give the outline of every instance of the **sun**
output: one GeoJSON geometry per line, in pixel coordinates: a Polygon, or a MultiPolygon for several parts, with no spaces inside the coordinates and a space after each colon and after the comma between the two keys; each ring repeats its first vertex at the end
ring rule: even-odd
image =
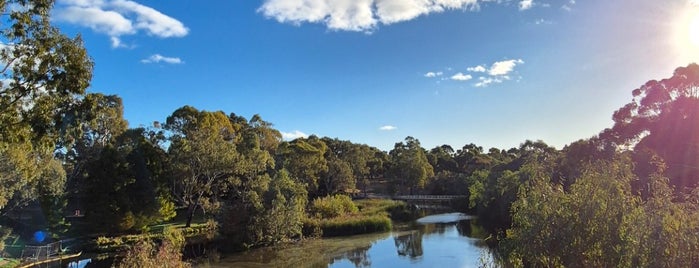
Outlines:
{"type": "Polygon", "coordinates": [[[699,6],[691,6],[693,7],[686,8],[674,19],[674,42],[675,52],[679,60],[683,61],[699,62],[699,6]]]}
{"type": "Polygon", "coordinates": [[[689,24],[688,22],[687,30],[688,40],[694,49],[699,49],[699,14],[694,14],[690,19],[689,24]]]}

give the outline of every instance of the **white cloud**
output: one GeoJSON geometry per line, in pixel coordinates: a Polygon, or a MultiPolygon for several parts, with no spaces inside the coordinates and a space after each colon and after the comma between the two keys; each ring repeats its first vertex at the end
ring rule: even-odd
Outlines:
{"type": "Polygon", "coordinates": [[[460,72],[452,76],[451,77],[452,80],[461,81],[467,81],[473,78],[472,77],[471,75],[466,75],[460,72]]]}
{"type": "Polygon", "coordinates": [[[561,8],[567,11],[571,11],[573,6],[576,4],[576,0],[569,0],[568,3],[564,4],[561,8]]]}
{"type": "Polygon", "coordinates": [[[542,18],[543,19],[539,19],[534,22],[537,25],[545,25],[543,24],[548,25],[553,24],[553,21],[544,19],[542,18]]]}
{"type": "Polygon", "coordinates": [[[152,8],[132,1],[124,0],[116,0],[111,2],[114,7],[122,12],[135,15],[135,28],[144,30],[149,34],[164,38],[173,37],[181,37],[187,35],[189,31],[181,22],[158,11],[152,8]]]}
{"type": "Polygon", "coordinates": [[[443,74],[443,72],[428,72],[424,74],[424,77],[433,78],[438,76],[442,76],[443,74]]]}
{"type": "Polygon", "coordinates": [[[293,140],[299,138],[304,138],[308,137],[308,135],[298,130],[295,130],[291,132],[281,132],[283,140],[293,140]]]}
{"type": "Polygon", "coordinates": [[[130,45],[124,44],[120,38],[115,36],[111,36],[113,37],[110,37],[111,46],[114,48],[135,48],[135,46],[134,45],[130,45]]]}
{"type": "Polygon", "coordinates": [[[180,58],[174,57],[166,57],[159,54],[154,54],[149,57],[140,61],[143,63],[147,63],[145,64],[152,63],[158,63],[162,62],[170,64],[179,64],[184,63],[180,58]]]}
{"type": "Polygon", "coordinates": [[[92,30],[110,35],[111,36],[119,36],[129,34],[133,34],[137,31],[131,21],[119,13],[114,11],[103,10],[99,8],[95,7],[69,6],[56,13],[54,17],[56,20],[91,28],[92,30]]]}
{"type": "Polygon", "coordinates": [[[381,127],[380,126],[379,130],[386,131],[391,131],[397,129],[397,127],[390,125],[385,125],[381,127]]]}
{"type": "Polygon", "coordinates": [[[387,25],[399,22],[410,20],[422,15],[442,12],[446,10],[475,10],[479,8],[478,0],[265,0],[258,11],[268,18],[272,18],[282,23],[291,23],[297,25],[304,23],[322,23],[332,30],[338,30],[371,32],[380,24],[387,25]]]}
{"type": "Polygon", "coordinates": [[[467,71],[472,72],[486,72],[486,68],[485,67],[481,65],[478,65],[473,67],[469,67],[468,66],[467,71]]]}
{"type": "Polygon", "coordinates": [[[523,64],[524,62],[523,60],[519,59],[511,59],[513,60],[508,60],[496,62],[492,64],[491,68],[488,71],[489,74],[493,76],[497,76],[506,75],[513,71],[514,67],[519,64],[523,64]]]}
{"type": "Polygon", "coordinates": [[[533,0],[521,0],[519,3],[519,10],[521,11],[529,9],[533,6],[533,0]]]}
{"type": "Polygon", "coordinates": [[[479,82],[473,85],[476,87],[486,87],[491,84],[496,83],[502,83],[504,80],[500,78],[494,77],[479,77],[479,82]]]}
{"type": "Polygon", "coordinates": [[[55,11],[53,15],[53,19],[89,28],[97,32],[109,35],[113,47],[124,47],[119,37],[126,35],[132,35],[142,31],[149,35],[165,38],[174,37],[182,37],[188,34],[189,30],[183,23],[152,8],[129,0],[58,0],[55,11]]]}

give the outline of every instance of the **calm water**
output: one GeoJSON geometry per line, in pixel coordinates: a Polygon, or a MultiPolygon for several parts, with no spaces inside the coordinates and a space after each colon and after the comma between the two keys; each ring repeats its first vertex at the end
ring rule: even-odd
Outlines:
{"type": "Polygon", "coordinates": [[[492,257],[482,240],[484,232],[471,217],[460,213],[451,213],[426,216],[407,226],[396,226],[396,232],[314,240],[278,248],[263,248],[226,256],[200,264],[196,267],[478,267],[485,263],[491,263],[492,257]]]}

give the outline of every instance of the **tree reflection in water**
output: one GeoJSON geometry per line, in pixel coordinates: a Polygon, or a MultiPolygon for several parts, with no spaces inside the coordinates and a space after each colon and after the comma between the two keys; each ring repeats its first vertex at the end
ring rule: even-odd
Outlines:
{"type": "Polygon", "coordinates": [[[357,248],[353,250],[346,252],[342,255],[334,258],[333,262],[341,260],[346,259],[353,263],[356,268],[371,267],[371,261],[370,256],[368,252],[372,245],[369,246],[357,248]]]}
{"type": "Polygon", "coordinates": [[[423,256],[422,239],[423,233],[420,231],[414,231],[409,234],[394,237],[395,244],[397,251],[398,255],[403,256],[408,256],[413,259],[423,256]]]}

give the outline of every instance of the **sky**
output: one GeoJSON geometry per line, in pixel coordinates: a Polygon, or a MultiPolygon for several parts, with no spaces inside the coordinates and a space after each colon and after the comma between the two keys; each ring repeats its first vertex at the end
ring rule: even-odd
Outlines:
{"type": "Polygon", "coordinates": [[[371,145],[387,151],[408,136],[416,137],[426,149],[447,143],[457,150],[466,144],[506,149],[517,146],[526,140],[541,140],[559,149],[575,140],[588,138],[613,125],[612,112],[631,101],[631,92],[649,80],[670,77],[675,68],[699,61],[699,0],[646,0],[624,1],[588,0],[251,0],[242,1],[57,0],[52,16],[53,22],[70,37],[80,34],[95,64],[93,80],[88,91],[119,95],[124,101],[124,115],[131,127],[149,126],[155,121],[163,121],[177,108],[190,105],[202,110],[231,112],[249,118],[256,113],[280,130],[286,139],[313,134],[371,145]]]}

